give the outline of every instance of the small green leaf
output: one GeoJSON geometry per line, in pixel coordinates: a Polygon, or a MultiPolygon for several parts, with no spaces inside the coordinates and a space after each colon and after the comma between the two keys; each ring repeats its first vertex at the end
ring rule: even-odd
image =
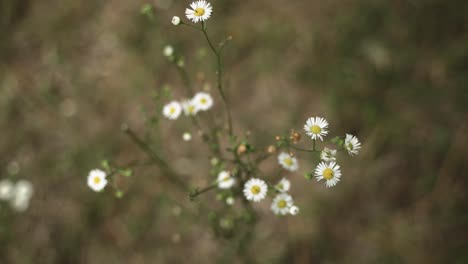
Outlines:
{"type": "Polygon", "coordinates": [[[109,161],[107,160],[102,160],[101,163],[101,165],[106,172],[109,172],[111,170],[109,161]]]}
{"type": "Polygon", "coordinates": [[[133,175],[133,173],[132,169],[126,168],[128,169],[122,169],[119,171],[121,175],[126,176],[124,177],[129,177],[133,175]]]}

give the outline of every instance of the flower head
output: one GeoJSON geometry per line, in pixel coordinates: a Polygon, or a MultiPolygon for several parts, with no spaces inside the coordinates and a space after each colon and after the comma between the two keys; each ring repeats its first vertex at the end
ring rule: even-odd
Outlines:
{"type": "Polygon", "coordinates": [[[175,101],[173,101],[168,104],[165,105],[163,109],[163,115],[167,118],[171,120],[174,120],[178,118],[182,110],[181,111],[181,107],[179,103],[175,101]]]}
{"type": "Polygon", "coordinates": [[[210,94],[203,92],[198,92],[192,99],[196,107],[197,111],[202,110],[200,111],[205,111],[209,110],[212,106],[213,104],[213,100],[210,94]]]}
{"type": "Polygon", "coordinates": [[[212,13],[212,5],[204,0],[200,0],[191,3],[189,8],[186,9],[185,13],[188,19],[193,21],[195,23],[209,19],[212,13]]]}
{"type": "Polygon", "coordinates": [[[271,209],[275,214],[280,215],[285,215],[289,213],[291,205],[292,207],[293,205],[293,200],[291,196],[287,194],[283,193],[282,194],[278,194],[273,200],[272,204],[271,205],[271,209]]]}
{"type": "Polygon", "coordinates": [[[278,155],[278,161],[281,166],[285,169],[291,171],[296,171],[298,168],[298,162],[296,158],[291,156],[290,154],[283,152],[278,155]]]}
{"type": "Polygon", "coordinates": [[[180,25],[181,21],[180,17],[176,16],[175,15],[172,19],[172,21],[171,21],[173,25],[177,26],[180,25]]]}
{"type": "Polygon", "coordinates": [[[348,152],[351,156],[358,154],[359,150],[360,148],[361,150],[361,144],[356,136],[354,136],[350,134],[346,134],[345,142],[344,146],[348,152]]]}
{"type": "Polygon", "coordinates": [[[182,137],[184,141],[189,141],[193,138],[192,137],[191,133],[187,132],[185,132],[182,137]]]}
{"type": "Polygon", "coordinates": [[[33,193],[33,187],[31,183],[29,181],[25,180],[21,180],[16,183],[16,184],[13,189],[13,194],[10,201],[10,204],[13,209],[19,212],[22,212],[26,210],[29,206],[31,197],[32,197],[33,193]]]}
{"type": "Polygon", "coordinates": [[[293,206],[290,207],[289,212],[291,215],[296,215],[298,214],[300,210],[298,206],[293,205],[293,206]]]}
{"type": "Polygon", "coordinates": [[[317,167],[315,170],[315,174],[317,181],[319,181],[323,179],[326,180],[326,186],[328,187],[332,187],[336,185],[340,180],[341,175],[340,166],[334,162],[327,163],[323,162],[321,162],[317,167]]]}
{"type": "Polygon", "coordinates": [[[245,183],[243,192],[247,200],[253,201],[256,202],[263,200],[266,196],[268,189],[268,187],[266,183],[262,180],[255,178],[251,178],[245,183]]]}
{"type": "Polygon", "coordinates": [[[320,157],[322,161],[330,162],[331,161],[336,161],[336,155],[337,151],[335,150],[329,149],[325,147],[322,151],[320,157]]]}
{"type": "Polygon", "coordinates": [[[327,135],[328,133],[327,129],[328,127],[328,123],[324,118],[318,117],[312,117],[307,120],[305,126],[304,124],[304,129],[309,136],[314,140],[319,139],[323,141],[323,137],[327,135]]]}
{"type": "Polygon", "coordinates": [[[10,180],[6,179],[0,181],[0,200],[8,200],[12,197],[14,192],[14,188],[13,184],[10,180]]]}
{"type": "Polygon", "coordinates": [[[170,45],[166,45],[163,49],[163,55],[167,57],[171,57],[172,56],[174,52],[174,48],[170,45]]]}
{"type": "Polygon", "coordinates": [[[196,115],[199,110],[199,109],[195,101],[193,99],[191,100],[184,100],[182,103],[182,107],[185,115],[188,116],[192,116],[196,115]]]}
{"type": "Polygon", "coordinates": [[[228,189],[232,187],[235,183],[236,182],[235,178],[232,177],[230,172],[226,171],[221,171],[218,175],[217,181],[219,189],[228,189]]]}
{"type": "Polygon", "coordinates": [[[88,186],[94,191],[98,192],[104,189],[108,182],[106,179],[107,174],[103,171],[98,169],[97,169],[90,171],[90,172],[88,176],[88,186]]]}
{"type": "Polygon", "coordinates": [[[231,196],[227,198],[226,199],[226,204],[231,206],[234,205],[235,201],[233,197],[231,196]]]}
{"type": "Polygon", "coordinates": [[[285,178],[282,178],[275,186],[276,190],[283,193],[289,191],[290,187],[290,181],[285,178]]]}

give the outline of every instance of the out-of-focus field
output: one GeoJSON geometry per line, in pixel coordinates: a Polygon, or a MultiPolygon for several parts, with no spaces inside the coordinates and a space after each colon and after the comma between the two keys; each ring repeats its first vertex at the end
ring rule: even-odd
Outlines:
{"type": "MultiPolygon", "coordinates": [[[[254,205],[260,216],[251,244],[242,258],[234,255],[235,241],[214,237],[208,215],[193,216],[198,203],[216,206],[215,194],[207,193],[194,203],[190,203],[185,193],[171,192],[160,179],[157,169],[142,168],[120,183],[127,192],[123,199],[116,199],[111,192],[96,194],[86,186],[86,174],[105,158],[125,163],[145,156],[120,130],[121,123],[126,122],[137,132],[142,133],[148,114],[155,110],[150,95],[165,85],[170,85],[177,96],[183,93],[177,72],[162,55],[162,48],[168,43],[184,54],[186,66],[192,78],[203,76],[212,85],[216,111],[223,110],[220,98],[214,89],[213,59],[201,35],[187,28],[171,26],[170,21],[174,14],[183,17],[188,1],[155,0],[151,2],[118,0],[100,1],[61,0],[33,1],[2,0],[0,6],[0,178],[27,179],[33,183],[35,192],[29,209],[23,213],[12,212],[7,204],[0,204],[0,263],[195,263],[242,262],[247,259],[260,263],[468,263],[468,179],[468,2],[435,0],[393,1],[375,0],[315,1],[212,1],[214,12],[208,23],[211,36],[218,41],[229,35],[233,37],[225,51],[227,95],[232,105],[236,132],[253,131],[252,137],[262,146],[274,142],[274,135],[286,133],[292,128],[300,130],[307,117],[316,115],[328,118],[332,135],[356,134],[364,144],[361,154],[355,158],[341,158],[343,179],[335,188],[326,189],[322,183],[307,182],[301,174],[314,167],[302,158],[300,172],[291,175],[292,193],[301,209],[300,216],[284,218],[273,217],[268,202],[254,205]],[[145,2],[155,6],[152,20],[139,11],[145,2]]],[[[195,187],[207,184],[208,153],[198,138],[189,143],[182,142],[180,135],[190,127],[185,123],[163,122],[161,136],[166,144],[160,146],[179,171],[193,175],[187,182],[195,187]]],[[[264,167],[266,174],[277,175],[279,169],[273,156],[264,167]]]]}

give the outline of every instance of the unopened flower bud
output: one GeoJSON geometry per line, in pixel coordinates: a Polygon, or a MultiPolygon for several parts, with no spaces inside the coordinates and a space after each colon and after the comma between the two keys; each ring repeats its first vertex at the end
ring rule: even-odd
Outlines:
{"type": "Polygon", "coordinates": [[[270,145],[267,150],[268,153],[272,154],[276,152],[276,147],[272,145],[270,145]]]}
{"type": "Polygon", "coordinates": [[[180,17],[176,16],[175,15],[172,19],[172,21],[171,21],[173,25],[177,26],[180,25],[181,21],[180,17]]]}
{"type": "Polygon", "coordinates": [[[300,141],[301,137],[301,133],[300,135],[297,131],[293,130],[292,129],[290,136],[290,140],[291,140],[293,144],[296,144],[300,141]]]}
{"type": "Polygon", "coordinates": [[[237,150],[237,154],[240,155],[244,154],[247,150],[247,147],[243,144],[242,144],[238,146],[237,150]]]}

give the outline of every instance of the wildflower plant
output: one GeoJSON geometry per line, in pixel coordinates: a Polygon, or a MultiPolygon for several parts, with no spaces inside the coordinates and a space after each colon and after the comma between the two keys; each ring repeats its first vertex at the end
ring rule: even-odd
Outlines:
{"type": "MultiPolygon", "coordinates": [[[[305,141],[300,132],[292,129],[290,134],[275,137],[269,146],[260,147],[250,139],[249,134],[236,131],[233,122],[230,102],[225,93],[223,51],[232,37],[225,38],[217,44],[208,33],[208,22],[216,10],[207,1],[201,0],[192,3],[185,11],[187,22],[175,15],[170,22],[177,27],[173,30],[189,29],[199,33],[206,42],[213,56],[216,67],[216,90],[222,102],[216,102],[214,94],[204,90],[197,90],[185,68],[185,62],[182,52],[171,46],[164,47],[163,54],[177,70],[184,84],[184,96],[180,98],[169,98],[170,89],[164,87],[154,97],[157,110],[153,119],[159,122],[179,122],[183,119],[190,125],[184,128],[185,131],[197,131],[192,135],[200,137],[210,152],[209,160],[212,168],[207,174],[209,185],[200,187],[193,187],[185,175],[181,175],[163,156],[160,148],[156,149],[144,138],[126,124],[122,125],[122,131],[148,156],[147,160],[133,162],[129,164],[120,166],[104,160],[100,169],[92,169],[88,176],[88,185],[92,191],[101,192],[110,187],[114,189],[117,197],[122,197],[125,193],[117,186],[115,177],[132,177],[134,167],[145,165],[153,165],[159,167],[161,177],[174,187],[185,193],[191,201],[195,201],[200,195],[212,192],[217,192],[216,198],[228,208],[242,208],[240,214],[228,213],[228,218],[218,214],[209,214],[213,221],[218,224],[214,225],[215,232],[225,233],[233,228],[243,226],[251,230],[255,224],[256,214],[253,203],[269,202],[272,213],[278,216],[294,216],[300,213],[301,197],[293,198],[291,192],[295,190],[288,178],[300,169],[298,154],[306,156],[307,160],[311,160],[310,155],[320,161],[313,170],[305,173],[306,180],[324,181],[326,187],[336,186],[341,180],[343,175],[338,160],[338,153],[343,152],[353,156],[359,153],[361,144],[355,136],[348,134],[326,140],[330,133],[330,123],[323,117],[313,116],[303,122],[305,141]],[[285,174],[280,178],[269,177],[260,171],[260,164],[270,158],[277,160],[278,170],[285,174]],[[224,120],[220,123],[212,117],[213,106],[218,105],[222,107],[224,120]],[[243,201],[237,206],[238,201],[243,201]]],[[[179,137],[191,145],[192,133],[186,132],[179,137]]]]}

